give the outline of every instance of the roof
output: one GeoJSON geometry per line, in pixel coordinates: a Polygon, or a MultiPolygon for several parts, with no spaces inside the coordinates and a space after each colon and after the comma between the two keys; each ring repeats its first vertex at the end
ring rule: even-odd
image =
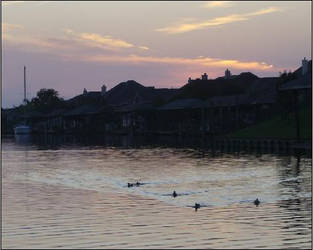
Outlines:
{"type": "Polygon", "coordinates": [[[65,113],[64,112],[64,116],[70,116],[83,115],[87,115],[99,113],[102,109],[103,108],[92,105],[84,105],[73,109],[65,113]]]}
{"type": "MultiPolygon", "coordinates": [[[[301,66],[293,72],[295,73],[295,74],[300,77],[302,76],[302,66],[301,66]]],[[[311,72],[312,72],[312,60],[309,60],[308,63],[308,71],[311,72]]]]}
{"type": "Polygon", "coordinates": [[[250,99],[247,95],[232,95],[228,96],[217,96],[210,98],[206,101],[206,107],[223,107],[240,105],[249,103],[250,99]]]}
{"type": "Polygon", "coordinates": [[[154,107],[152,103],[140,103],[136,104],[124,105],[116,108],[115,110],[118,112],[124,112],[137,111],[150,110],[154,109],[154,107]]]}
{"type": "Polygon", "coordinates": [[[100,91],[89,91],[85,94],[82,95],[93,98],[101,97],[102,95],[100,91]]]}
{"type": "Polygon", "coordinates": [[[180,91],[178,90],[180,89],[173,89],[161,88],[159,89],[154,89],[154,91],[157,97],[159,97],[165,100],[166,101],[167,101],[171,98],[180,91]]]}
{"type": "Polygon", "coordinates": [[[204,106],[204,102],[202,100],[198,99],[179,99],[164,105],[157,109],[160,110],[174,110],[185,109],[189,109],[200,108],[204,106]]]}
{"type": "Polygon", "coordinates": [[[257,80],[253,82],[249,88],[247,89],[246,93],[250,95],[251,96],[255,96],[266,93],[271,92],[275,92],[276,90],[276,84],[278,80],[278,78],[276,77],[266,77],[258,79],[257,80]]]}
{"type": "Polygon", "coordinates": [[[59,116],[66,112],[66,110],[64,109],[57,109],[55,110],[54,110],[51,112],[47,114],[43,114],[44,117],[52,117],[59,116]]]}
{"type": "Polygon", "coordinates": [[[28,118],[43,117],[44,115],[44,114],[40,112],[36,111],[30,111],[32,112],[28,112],[23,115],[20,116],[24,118],[28,118]]]}
{"type": "Polygon", "coordinates": [[[66,101],[69,103],[76,103],[80,101],[81,100],[87,100],[94,99],[98,99],[103,97],[101,93],[102,92],[96,91],[91,91],[87,92],[88,93],[78,95],[66,101]]]}
{"type": "Polygon", "coordinates": [[[275,103],[276,101],[277,91],[276,87],[278,79],[277,77],[266,77],[258,79],[257,80],[253,82],[251,86],[247,89],[246,94],[249,96],[250,100],[249,99],[250,104],[265,103],[275,103]]]}
{"type": "Polygon", "coordinates": [[[304,75],[301,77],[294,80],[292,80],[282,85],[279,89],[279,90],[283,91],[290,90],[294,90],[307,89],[312,88],[312,74],[310,73],[305,75],[304,75]]]}
{"type": "Polygon", "coordinates": [[[136,102],[144,103],[152,100],[154,96],[154,88],[152,87],[145,87],[142,85],[132,80],[130,80],[126,82],[123,82],[119,84],[107,92],[106,96],[106,100],[108,104],[115,106],[126,105],[136,102]]]}

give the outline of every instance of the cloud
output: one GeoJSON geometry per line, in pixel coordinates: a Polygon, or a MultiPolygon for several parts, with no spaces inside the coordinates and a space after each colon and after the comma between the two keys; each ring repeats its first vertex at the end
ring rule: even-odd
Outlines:
{"type": "Polygon", "coordinates": [[[120,48],[135,48],[143,50],[148,50],[149,48],[145,46],[137,46],[119,39],[105,37],[92,33],[76,33],[69,29],[65,32],[70,35],[67,37],[42,38],[37,36],[24,36],[19,33],[15,35],[7,34],[4,38],[4,46],[11,45],[23,50],[31,50],[37,52],[42,52],[57,56],[68,61],[76,61],[108,63],[136,64],[141,65],[152,63],[167,65],[180,65],[196,67],[205,67],[226,68],[246,70],[259,70],[264,71],[269,70],[273,70],[273,65],[262,62],[252,61],[244,61],[223,59],[200,56],[195,58],[175,57],[144,56],[136,55],[123,55],[113,50],[97,50],[98,46],[101,48],[108,46],[120,48]],[[96,47],[96,50],[91,50],[91,47],[96,47]]]}
{"type": "Polygon", "coordinates": [[[138,48],[142,49],[143,50],[149,50],[149,47],[145,46],[139,46],[138,48]]]}
{"type": "MultiPolygon", "coordinates": [[[[20,32],[13,35],[13,34],[6,33],[3,39],[6,45],[20,46],[23,45],[23,49],[46,50],[51,50],[54,54],[58,54],[63,53],[64,50],[76,51],[80,51],[85,52],[88,48],[89,52],[94,51],[104,51],[102,50],[115,52],[124,49],[149,50],[148,46],[137,46],[129,42],[119,39],[113,38],[110,36],[103,36],[99,34],[93,33],[77,33],[70,29],[63,29],[64,35],[59,37],[44,37],[33,35],[31,36],[28,34],[20,32]]],[[[3,28],[7,31],[23,28],[21,25],[15,25],[11,24],[3,23],[3,28]]]]}
{"type": "MultiPolygon", "coordinates": [[[[124,49],[137,49],[146,51],[150,49],[145,46],[138,46],[126,41],[108,36],[104,36],[94,33],[77,33],[69,29],[64,30],[66,36],[45,38],[39,36],[31,35],[20,32],[13,34],[9,32],[4,38],[4,46],[13,46],[18,49],[24,50],[28,50],[36,52],[43,52],[53,56],[57,56],[63,60],[70,61],[76,61],[114,64],[139,65],[157,64],[162,65],[171,65],[178,67],[207,68],[218,68],[223,69],[227,68],[245,70],[274,71],[273,65],[262,62],[252,61],[243,61],[228,59],[213,58],[202,56],[193,58],[179,57],[171,57],[149,56],[137,55],[133,54],[129,55],[124,54],[125,52],[136,53],[131,50],[124,49]]],[[[12,25],[4,24],[4,26],[11,27],[11,29],[20,29],[21,25],[12,25]]],[[[258,15],[263,12],[259,11],[257,12],[249,13],[249,15],[258,15]]],[[[225,22],[225,17],[219,18],[217,22],[225,22]]]]}
{"type": "Polygon", "coordinates": [[[259,70],[264,71],[269,70],[273,70],[273,65],[268,64],[263,62],[251,61],[244,61],[224,59],[204,57],[191,58],[175,57],[165,57],[143,56],[132,55],[126,56],[118,56],[96,55],[91,56],[83,56],[79,58],[75,56],[74,58],[68,57],[69,60],[76,60],[78,59],[84,61],[92,62],[113,63],[126,63],[137,64],[154,63],[165,64],[186,65],[212,67],[222,68],[224,69],[226,68],[246,70],[259,70]]]}
{"type": "Polygon", "coordinates": [[[266,9],[262,9],[254,12],[243,14],[235,14],[222,17],[219,17],[212,19],[200,22],[186,23],[184,23],[172,26],[156,29],[156,31],[160,32],[164,32],[170,34],[176,34],[188,32],[195,30],[198,30],[214,26],[218,26],[230,23],[241,21],[245,21],[249,20],[249,17],[255,16],[262,15],[275,12],[280,11],[280,9],[276,7],[270,7],[266,9]]]}
{"type": "Polygon", "coordinates": [[[255,16],[267,14],[271,13],[276,12],[282,11],[283,10],[277,7],[270,7],[266,9],[263,9],[253,12],[245,14],[245,16],[255,16]]]}
{"type": "Polygon", "coordinates": [[[102,36],[98,34],[94,33],[76,33],[69,29],[65,29],[66,33],[71,35],[74,39],[78,39],[82,41],[85,41],[90,42],[91,46],[93,44],[94,46],[120,48],[130,48],[135,47],[134,45],[128,42],[118,39],[113,38],[110,36],[102,36]]]}
{"type": "Polygon", "coordinates": [[[232,6],[231,5],[231,2],[233,1],[208,1],[210,2],[206,2],[203,6],[205,8],[211,8],[209,9],[213,8],[228,7],[232,6]]]}
{"type": "Polygon", "coordinates": [[[148,50],[149,48],[145,46],[137,46],[129,42],[119,39],[113,38],[110,36],[104,36],[99,34],[93,33],[77,33],[70,29],[64,29],[64,31],[74,39],[83,42],[87,45],[93,47],[97,47],[105,49],[117,49],[134,48],[138,48],[144,50],[148,50]]]}

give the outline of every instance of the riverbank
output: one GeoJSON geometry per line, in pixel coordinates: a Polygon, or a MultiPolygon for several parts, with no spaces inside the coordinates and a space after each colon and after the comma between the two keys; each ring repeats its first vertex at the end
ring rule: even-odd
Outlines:
{"type": "MultiPolygon", "coordinates": [[[[227,137],[234,139],[252,139],[250,138],[258,139],[262,138],[281,139],[296,139],[297,135],[295,113],[285,114],[287,115],[282,114],[271,119],[235,132],[229,134],[227,137]]],[[[300,139],[304,139],[307,140],[312,139],[312,107],[307,107],[300,110],[299,115],[300,139]]]]}
{"type": "Polygon", "coordinates": [[[149,134],[142,135],[130,134],[121,135],[117,134],[104,134],[82,135],[72,135],[38,134],[36,135],[21,135],[17,136],[11,135],[2,136],[2,142],[9,141],[14,141],[19,144],[25,144],[44,147],[52,146],[55,148],[61,147],[64,145],[74,145],[97,146],[111,147],[126,148],[131,147],[142,148],[155,146],[155,147],[194,148],[194,149],[201,148],[202,150],[214,153],[220,152],[231,153],[236,152],[281,154],[286,155],[294,155],[303,154],[311,157],[312,153],[312,140],[284,139],[260,138],[249,138],[243,139],[224,137],[214,137],[207,135],[200,136],[176,135],[161,134],[163,135],[149,134]]]}

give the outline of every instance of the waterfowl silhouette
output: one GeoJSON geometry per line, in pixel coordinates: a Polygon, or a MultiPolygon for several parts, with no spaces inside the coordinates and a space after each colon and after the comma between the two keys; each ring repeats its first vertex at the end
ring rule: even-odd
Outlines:
{"type": "Polygon", "coordinates": [[[195,203],[195,207],[194,205],[195,209],[196,212],[200,207],[200,204],[199,203],[195,203]]]}
{"type": "Polygon", "coordinates": [[[177,194],[175,190],[174,191],[172,195],[174,198],[178,195],[177,194]]]}
{"type": "Polygon", "coordinates": [[[141,183],[137,181],[136,184],[136,186],[140,186],[141,184],[141,183]]]}
{"type": "Polygon", "coordinates": [[[254,203],[257,207],[260,203],[260,202],[258,198],[255,200],[254,199],[254,203]]]}
{"type": "Polygon", "coordinates": [[[129,183],[128,182],[128,187],[133,187],[133,184],[129,183]]]}

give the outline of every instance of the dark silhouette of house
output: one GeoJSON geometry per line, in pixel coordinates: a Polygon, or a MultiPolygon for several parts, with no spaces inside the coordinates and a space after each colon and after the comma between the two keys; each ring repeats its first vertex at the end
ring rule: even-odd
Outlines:
{"type": "Polygon", "coordinates": [[[286,82],[279,86],[278,90],[280,91],[280,96],[282,100],[288,101],[288,105],[292,107],[286,110],[290,111],[294,111],[295,116],[297,140],[300,141],[300,121],[299,114],[301,108],[307,108],[311,109],[312,105],[312,60],[308,61],[305,57],[302,61],[302,67],[298,68],[294,73],[297,77],[296,78],[286,82]]]}
{"type": "Polygon", "coordinates": [[[100,91],[88,91],[84,88],[83,93],[64,102],[63,108],[59,107],[47,113],[35,111],[22,113],[17,110],[2,110],[6,127],[24,118],[37,132],[84,133],[101,133],[105,132],[132,133],[144,133],[149,132],[187,134],[224,134],[256,123],[270,118],[285,110],[282,104],[281,97],[287,94],[286,103],[290,106],[291,100],[287,97],[290,92],[295,108],[311,99],[312,73],[311,68],[312,62],[304,59],[301,67],[292,73],[287,74],[287,78],[277,77],[267,77],[261,78],[249,72],[244,72],[238,75],[231,75],[229,71],[225,71],[225,76],[214,79],[208,79],[206,72],[198,79],[189,79],[188,83],[179,89],[157,89],[153,87],[146,87],[133,80],[120,83],[107,92],[104,84],[100,91]]]}
{"type": "Polygon", "coordinates": [[[164,103],[171,98],[177,93],[177,89],[157,89],[154,87],[146,87],[133,80],[128,80],[130,81],[123,82],[119,84],[107,92],[106,101],[109,105],[114,106],[119,106],[135,104],[142,103],[153,103],[160,99],[162,99],[164,103]]]}
{"type": "Polygon", "coordinates": [[[249,86],[259,77],[249,72],[244,72],[239,75],[235,75],[230,79],[221,78],[205,80],[199,79],[192,80],[181,88],[179,90],[173,99],[181,99],[185,98],[190,99],[200,99],[204,100],[214,96],[231,95],[235,95],[244,93],[249,86]]]}

